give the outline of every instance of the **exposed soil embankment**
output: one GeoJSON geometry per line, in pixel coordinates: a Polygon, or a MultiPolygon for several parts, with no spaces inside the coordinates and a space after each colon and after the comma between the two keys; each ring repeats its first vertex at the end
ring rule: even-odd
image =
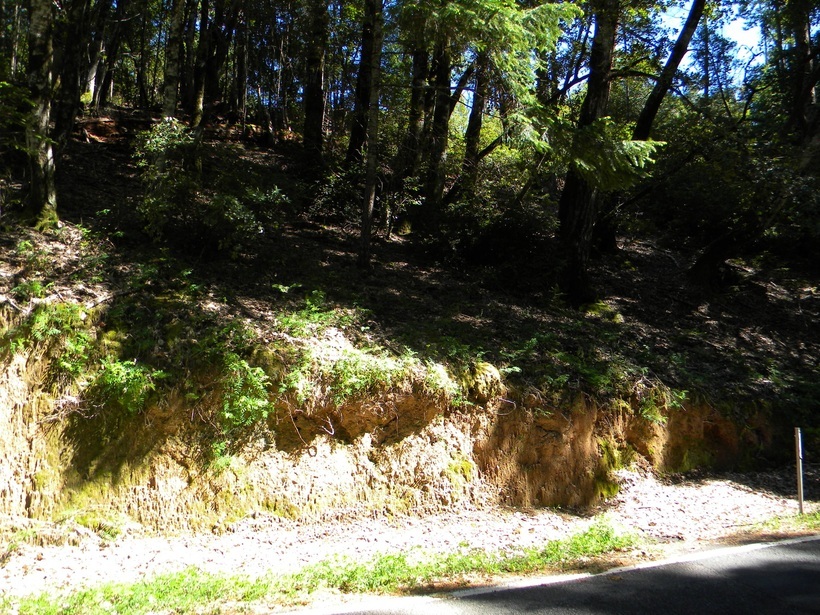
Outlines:
{"type": "Polygon", "coordinates": [[[59,520],[73,517],[94,530],[134,521],[153,531],[217,530],[248,515],[258,512],[291,519],[314,520],[371,515],[418,514],[497,504],[521,506],[587,506],[617,492],[614,471],[635,462],[665,471],[685,470],[700,465],[731,465],[766,440],[765,429],[735,424],[705,405],[665,410],[666,422],[651,422],[625,406],[613,411],[579,397],[566,410],[541,408],[536,397],[518,395],[513,391],[478,402],[447,405],[442,399],[411,388],[362,402],[315,408],[309,413],[283,407],[215,455],[201,406],[195,408],[177,393],[152,404],[143,414],[122,416],[80,403],[47,377],[49,363],[56,359],[47,352],[19,352],[6,359],[0,381],[2,424],[0,432],[1,512],[6,515],[59,520]]]}

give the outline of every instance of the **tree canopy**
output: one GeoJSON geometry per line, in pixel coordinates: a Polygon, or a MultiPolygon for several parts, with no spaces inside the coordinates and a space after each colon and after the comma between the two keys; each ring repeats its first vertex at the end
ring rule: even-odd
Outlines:
{"type": "MultiPolygon", "coordinates": [[[[517,244],[539,245],[542,286],[557,287],[572,304],[595,299],[595,286],[586,274],[590,257],[613,258],[614,237],[649,232],[691,252],[691,281],[706,287],[719,282],[721,265],[729,258],[769,250],[816,254],[819,235],[817,86],[820,79],[820,4],[815,0],[693,0],[685,2],[638,0],[549,1],[479,0],[400,2],[309,0],[34,0],[0,3],[0,147],[4,185],[20,176],[27,217],[42,225],[55,224],[59,209],[53,178],[78,115],[115,110],[146,113],[161,132],[159,149],[141,159],[164,184],[167,198],[191,204],[203,179],[202,130],[233,125],[258,147],[287,148],[296,169],[288,202],[300,215],[362,225],[364,252],[372,231],[390,235],[401,227],[431,256],[495,264],[517,251],[517,244]],[[748,34],[741,41],[729,35],[740,27],[748,34]]],[[[194,214],[157,206],[142,208],[149,232],[208,226],[194,214]]],[[[256,226],[237,212],[219,214],[233,220],[240,234],[256,226]]]]}

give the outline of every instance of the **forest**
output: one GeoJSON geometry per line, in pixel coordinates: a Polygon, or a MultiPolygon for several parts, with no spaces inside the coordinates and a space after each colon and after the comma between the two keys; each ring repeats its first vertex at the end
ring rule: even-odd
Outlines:
{"type": "Polygon", "coordinates": [[[815,0],[604,0],[553,2],[502,0],[417,1],[349,0],[1,0],[0,5],[0,208],[6,265],[3,300],[13,317],[4,332],[5,361],[26,344],[60,347],[53,394],[86,418],[119,411],[132,418],[179,389],[195,408],[214,398],[219,411],[202,422],[217,435],[206,457],[222,459],[242,430],[286,407],[296,440],[309,444],[307,432],[360,436],[369,426],[345,423],[343,405],[405,380],[464,404],[506,403],[550,414],[581,394],[661,424],[677,409],[701,402],[744,424],[755,448],[770,440],[750,417],[764,411],[781,436],[797,422],[817,441],[820,394],[817,269],[820,252],[820,132],[817,95],[820,76],[820,4],[815,0]],[[329,361],[306,339],[338,335],[352,337],[354,348],[329,361]],[[211,365],[220,373],[217,386],[198,378],[211,365]],[[324,408],[312,420],[304,405],[324,408]],[[97,331],[79,334],[92,320],[97,331]]]}
{"type": "MultiPolygon", "coordinates": [[[[265,148],[300,143],[299,193],[291,204],[309,215],[360,224],[360,261],[367,266],[373,231],[389,235],[404,224],[413,229],[413,243],[439,255],[498,261],[519,243],[554,242],[554,263],[547,278],[575,305],[596,299],[588,273],[590,255],[614,255],[618,233],[651,232],[698,256],[689,271],[695,284],[713,285],[726,259],[772,250],[814,257],[817,243],[816,161],[817,5],[810,0],[785,2],[523,2],[479,0],[460,2],[294,2],[219,0],[40,2],[0,4],[2,31],[2,143],[6,185],[25,156],[25,216],[45,228],[60,216],[55,179],[64,147],[81,115],[98,115],[110,108],[140,110],[166,119],[149,147],[171,150],[190,138],[195,150],[207,125],[231,125],[265,148]],[[747,43],[726,38],[727,24],[743,23],[747,43]]],[[[153,231],[170,233],[182,211],[145,211],[153,231]]]]}

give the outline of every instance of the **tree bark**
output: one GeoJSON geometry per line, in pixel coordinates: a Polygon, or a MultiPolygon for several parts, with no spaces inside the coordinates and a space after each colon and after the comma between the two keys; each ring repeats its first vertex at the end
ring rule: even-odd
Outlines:
{"type": "Polygon", "coordinates": [[[323,147],[323,129],[325,112],[324,79],[324,67],[328,35],[329,21],[328,8],[326,0],[311,0],[310,5],[308,45],[306,56],[306,67],[303,99],[304,111],[303,145],[307,154],[321,159],[323,147]]]}
{"type": "Polygon", "coordinates": [[[181,52],[182,48],[182,38],[184,23],[184,16],[185,0],[173,0],[170,19],[168,41],[166,47],[166,61],[163,85],[163,96],[162,115],[167,118],[175,116],[180,80],[181,52]]]}
{"type": "Polygon", "coordinates": [[[361,238],[359,256],[359,265],[366,268],[370,266],[371,256],[371,231],[376,192],[377,174],[378,150],[377,144],[379,127],[379,99],[382,45],[383,41],[383,0],[365,0],[365,10],[370,14],[367,19],[372,25],[372,51],[369,55],[370,66],[362,67],[370,73],[369,94],[366,134],[366,145],[367,149],[364,194],[361,216],[361,238]]]}
{"type": "Polygon", "coordinates": [[[232,0],[229,6],[226,6],[226,0],[215,0],[213,4],[213,14],[208,31],[210,37],[205,72],[205,100],[204,104],[206,108],[224,99],[220,81],[226,63],[238,20],[242,12],[243,0],[232,0]]]}
{"type": "MultiPolygon", "coordinates": [[[[559,237],[562,259],[559,284],[571,304],[578,305],[593,300],[596,295],[588,276],[588,265],[593,227],[596,219],[598,191],[592,186],[576,171],[571,169],[567,175],[559,203],[559,237]]],[[[610,88],[610,78],[620,10],[620,0],[598,0],[592,4],[595,20],[595,30],[590,56],[590,68],[586,93],[579,116],[578,128],[588,126],[604,115],[609,98],[610,88]]]]}
{"type": "Polygon", "coordinates": [[[485,51],[477,57],[475,63],[475,86],[472,99],[472,106],[465,134],[465,154],[462,162],[461,177],[461,190],[469,194],[474,190],[478,172],[480,148],[480,141],[483,125],[483,120],[489,86],[489,56],[485,51]]]}
{"type": "Polygon", "coordinates": [[[429,54],[420,40],[414,43],[411,53],[412,63],[411,91],[408,112],[408,122],[406,134],[396,156],[395,167],[395,172],[391,181],[391,190],[401,190],[404,180],[418,175],[422,154],[422,136],[424,132],[425,112],[425,103],[427,91],[427,82],[429,70],[429,54]]]}
{"type": "Polygon", "coordinates": [[[149,53],[148,48],[148,25],[150,17],[150,13],[146,8],[142,13],[142,17],[140,33],[140,39],[139,60],[136,69],[136,77],[140,107],[144,109],[149,107],[152,101],[149,95],[146,81],[147,63],[149,53]]]}
{"type": "Polygon", "coordinates": [[[809,111],[815,101],[815,90],[820,74],[815,68],[815,55],[818,50],[813,50],[811,43],[811,10],[815,3],[810,0],[787,0],[786,7],[787,18],[794,40],[792,68],[790,72],[791,85],[791,105],[789,126],[795,134],[799,143],[807,142],[811,139],[809,111]]]}
{"type": "Polygon", "coordinates": [[[20,50],[21,15],[23,11],[22,2],[11,2],[11,15],[7,15],[6,2],[2,0],[0,4],[0,17],[3,21],[3,26],[0,30],[0,73],[0,79],[11,81],[15,79],[18,70],[20,50]]]}
{"type": "Polygon", "coordinates": [[[370,117],[371,92],[373,88],[374,66],[374,54],[376,50],[375,23],[376,15],[380,13],[380,7],[375,9],[376,0],[365,0],[365,12],[363,17],[361,50],[359,67],[354,98],[355,98],[352,124],[346,157],[346,166],[349,168],[361,162],[363,158],[363,151],[366,141],[368,124],[370,117]]]}
{"type": "Polygon", "coordinates": [[[191,115],[191,127],[195,128],[199,126],[203,120],[204,112],[206,69],[207,59],[209,55],[209,13],[210,9],[209,0],[201,0],[200,15],[200,25],[199,38],[197,47],[195,68],[194,75],[194,82],[193,105],[190,111],[191,115]]]}
{"type": "Polygon", "coordinates": [[[54,114],[55,126],[54,139],[62,147],[69,137],[81,104],[82,89],[84,85],[81,74],[85,72],[81,68],[90,43],[89,36],[89,0],[74,0],[67,6],[67,22],[62,30],[62,37],[58,37],[61,57],[58,70],[60,87],[58,101],[54,114]]]}
{"type": "Polygon", "coordinates": [[[441,33],[434,49],[432,70],[434,79],[433,83],[435,102],[429,144],[429,165],[425,184],[424,199],[420,213],[419,226],[422,233],[431,236],[437,234],[441,217],[445,183],[445,165],[447,158],[449,127],[449,122],[452,110],[451,77],[451,61],[450,42],[447,34],[441,33]]]}
{"type": "Polygon", "coordinates": [[[27,215],[40,229],[54,226],[57,222],[57,198],[55,180],[55,162],[49,128],[51,117],[51,95],[53,60],[53,33],[55,17],[52,0],[30,0],[29,7],[30,22],[28,43],[29,51],[27,77],[32,104],[31,121],[26,130],[26,142],[28,150],[30,174],[29,199],[27,205],[27,215]]]}
{"type": "Polygon", "coordinates": [[[246,120],[247,102],[248,72],[248,40],[249,34],[247,20],[242,17],[237,21],[237,31],[235,48],[236,64],[236,69],[233,106],[235,110],[241,119],[242,126],[244,130],[246,120]]]}
{"type": "Polygon", "coordinates": [[[193,107],[195,94],[194,85],[194,76],[196,69],[196,44],[198,9],[199,5],[198,0],[186,0],[186,13],[184,31],[184,59],[181,63],[180,92],[179,99],[181,109],[190,112],[193,107]]]}
{"type": "Polygon", "coordinates": [[[98,109],[106,104],[112,88],[115,67],[119,57],[119,51],[121,44],[124,29],[123,24],[126,18],[126,3],[118,2],[116,11],[114,15],[114,22],[108,39],[104,44],[106,51],[106,56],[102,71],[102,75],[98,77],[100,83],[95,90],[92,105],[98,109]]]}

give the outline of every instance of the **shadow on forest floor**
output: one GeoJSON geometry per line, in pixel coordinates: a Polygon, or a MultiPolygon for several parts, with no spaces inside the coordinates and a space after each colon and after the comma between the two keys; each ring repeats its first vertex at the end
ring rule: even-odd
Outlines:
{"type": "MultiPolygon", "coordinates": [[[[578,312],[566,308],[549,287],[548,276],[533,280],[531,273],[549,267],[549,263],[521,263],[522,277],[501,283],[492,270],[458,262],[436,263],[422,257],[405,237],[375,240],[373,269],[365,271],[356,266],[357,229],[311,221],[297,215],[253,239],[235,258],[205,258],[193,252],[170,252],[190,279],[227,304],[234,315],[252,320],[262,331],[281,310],[300,309],[309,294],[318,290],[328,304],[357,309],[366,315],[366,339],[397,352],[408,349],[420,357],[456,361],[486,360],[500,367],[513,382],[562,395],[582,391],[602,399],[630,394],[630,386],[638,381],[659,382],[702,401],[728,409],[759,404],[785,411],[791,420],[816,424],[820,402],[820,333],[817,326],[820,304],[816,274],[795,272],[783,265],[761,268],[740,261],[727,264],[730,280],[723,290],[706,296],[687,286],[683,275],[691,257],[662,248],[649,239],[622,239],[618,255],[597,260],[591,274],[601,292],[601,301],[578,312]]],[[[130,264],[154,260],[160,251],[141,231],[135,209],[142,188],[130,153],[133,130],[108,127],[101,137],[88,125],[66,151],[60,174],[61,215],[66,221],[88,227],[106,248],[105,277],[115,290],[126,283],[130,264]]],[[[293,177],[286,153],[250,148],[238,149],[257,172],[269,170],[285,189],[304,190],[293,177]]],[[[507,263],[504,270],[516,271],[515,263],[507,263]]]]}

